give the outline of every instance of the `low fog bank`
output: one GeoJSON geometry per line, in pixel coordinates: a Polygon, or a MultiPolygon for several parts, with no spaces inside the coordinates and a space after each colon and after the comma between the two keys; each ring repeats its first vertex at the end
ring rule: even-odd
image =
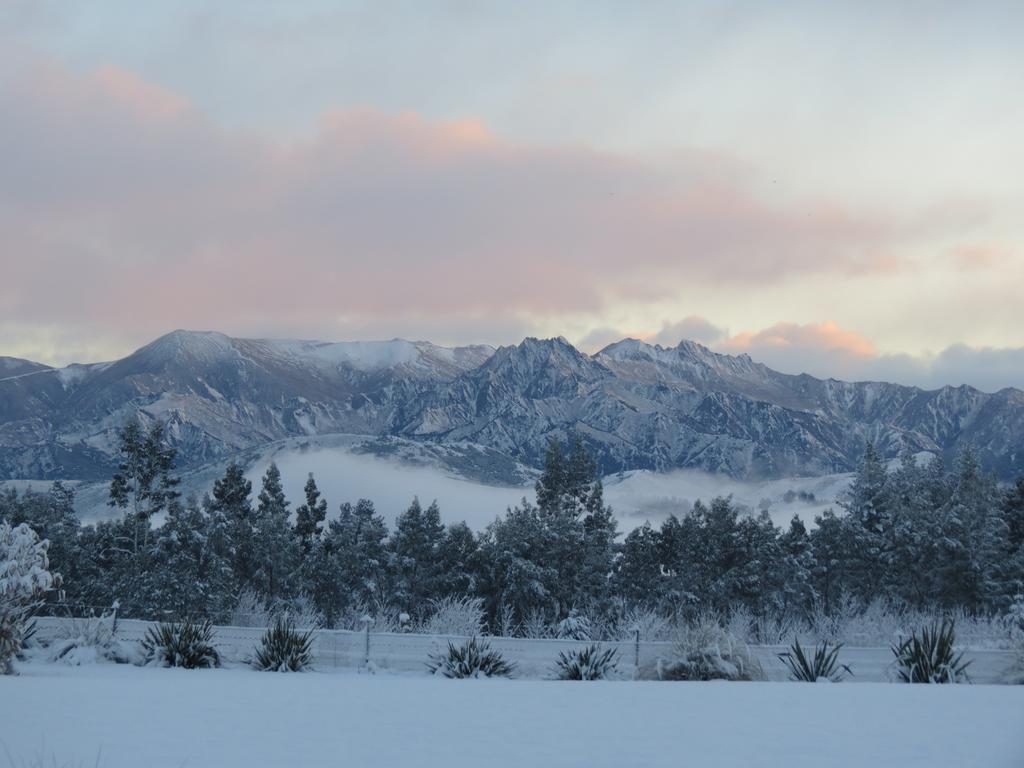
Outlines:
{"type": "MultiPolygon", "coordinates": [[[[379,512],[390,525],[416,495],[424,505],[437,499],[444,522],[465,521],[477,531],[525,497],[534,500],[533,484],[493,486],[464,478],[453,470],[428,461],[420,462],[356,452],[345,446],[315,448],[288,445],[269,448],[251,459],[245,476],[252,482],[254,500],[263,474],[272,460],[280,468],[285,492],[294,510],[304,500],[303,487],[311,471],[333,517],[341,503],[366,498],[373,500],[379,512]]],[[[776,525],[786,526],[795,513],[808,524],[826,508],[833,507],[850,482],[851,474],[752,482],[741,481],[696,470],[680,470],[663,473],[641,470],[609,475],[604,479],[606,500],[613,508],[624,533],[648,520],[656,525],[673,513],[679,515],[690,509],[695,501],[728,495],[752,513],[767,509],[776,525]]],[[[121,513],[107,506],[106,483],[74,483],[78,495],[76,506],[84,523],[109,518],[121,513]]],[[[183,495],[203,495],[223,471],[222,464],[183,476],[181,488],[183,495]]],[[[40,481],[6,481],[3,485],[45,491],[51,483],[40,481]]]]}

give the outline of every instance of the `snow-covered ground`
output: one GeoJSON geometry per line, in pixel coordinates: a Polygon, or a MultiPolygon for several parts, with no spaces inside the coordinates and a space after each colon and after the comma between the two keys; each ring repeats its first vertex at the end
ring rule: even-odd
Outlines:
{"type": "Polygon", "coordinates": [[[1024,764],[1024,686],[917,686],[889,684],[707,683],[623,682],[574,683],[530,680],[445,680],[425,676],[316,672],[296,675],[262,674],[243,668],[185,671],[100,664],[76,668],[37,663],[23,665],[21,677],[0,678],[0,739],[12,765],[100,766],[104,768],[315,766],[479,767],[604,766],[775,766],[821,768],[829,766],[1018,768],[1024,764]]]}

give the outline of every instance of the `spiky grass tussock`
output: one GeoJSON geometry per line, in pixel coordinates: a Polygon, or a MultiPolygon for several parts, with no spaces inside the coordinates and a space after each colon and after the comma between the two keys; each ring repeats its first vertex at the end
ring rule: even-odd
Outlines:
{"type": "Polygon", "coordinates": [[[833,645],[828,641],[815,646],[812,658],[806,655],[798,639],[794,639],[793,643],[788,651],[777,655],[786,664],[790,671],[790,678],[795,681],[814,682],[825,680],[832,682],[840,682],[847,674],[854,675],[848,665],[838,663],[838,654],[844,644],[838,643],[833,645]]]}
{"type": "Polygon", "coordinates": [[[760,680],[764,678],[763,670],[746,643],[720,626],[712,617],[702,617],[693,625],[686,628],[674,645],[668,657],[659,659],[656,671],[657,678],[663,680],[688,681],[725,680],[740,681],[760,680]]]}
{"type": "Polygon", "coordinates": [[[148,629],[142,645],[147,663],[167,667],[179,667],[188,669],[216,667],[220,665],[220,656],[213,644],[214,631],[210,621],[195,622],[186,620],[174,623],[163,623],[148,629]]]}
{"type": "Polygon", "coordinates": [[[910,637],[901,640],[891,648],[895,658],[895,665],[897,680],[908,683],[954,683],[969,682],[966,671],[971,661],[963,661],[963,652],[955,652],[955,623],[949,619],[943,619],[912,633],[910,637]]]}
{"type": "Polygon", "coordinates": [[[460,679],[478,677],[512,677],[515,671],[515,664],[505,660],[501,653],[492,649],[486,641],[474,637],[459,647],[449,641],[447,652],[432,656],[427,665],[432,674],[440,674],[447,678],[460,679]]]}
{"type": "Polygon", "coordinates": [[[608,679],[617,669],[618,663],[617,659],[618,653],[614,648],[602,649],[600,645],[595,643],[582,648],[560,653],[555,668],[556,679],[565,680],[586,681],[608,679]]]}
{"type": "Polygon", "coordinates": [[[263,671],[292,672],[303,671],[312,665],[311,648],[314,630],[298,631],[290,619],[280,616],[273,627],[267,630],[262,639],[252,663],[253,668],[263,671]]]}

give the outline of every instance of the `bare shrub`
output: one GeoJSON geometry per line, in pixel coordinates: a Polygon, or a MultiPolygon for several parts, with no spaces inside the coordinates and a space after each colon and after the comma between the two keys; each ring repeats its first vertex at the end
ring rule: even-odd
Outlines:
{"type": "Polygon", "coordinates": [[[482,598],[464,596],[458,597],[450,596],[430,601],[431,612],[419,627],[420,631],[427,634],[444,635],[454,635],[472,637],[483,633],[485,625],[485,615],[482,598]]]}

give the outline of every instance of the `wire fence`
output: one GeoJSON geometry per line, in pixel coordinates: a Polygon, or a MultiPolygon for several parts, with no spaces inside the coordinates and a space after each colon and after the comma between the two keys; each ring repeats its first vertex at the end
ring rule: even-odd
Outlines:
{"type": "MultiPolygon", "coordinates": [[[[425,672],[431,657],[447,650],[448,643],[459,644],[468,640],[466,636],[379,632],[368,630],[364,631],[316,630],[312,647],[315,668],[320,670],[373,668],[398,672],[425,672]]],[[[518,676],[533,678],[550,677],[559,654],[587,646],[589,641],[488,637],[491,647],[516,664],[518,676]]],[[[633,641],[601,642],[601,647],[617,649],[620,672],[625,676],[648,677],[659,661],[671,653],[672,642],[633,641]]],[[[892,679],[892,651],[888,648],[843,647],[840,660],[853,669],[852,682],[882,682],[892,679]]],[[[217,625],[214,629],[217,648],[225,662],[245,663],[252,657],[266,629],[217,625]]],[[[1001,650],[967,650],[963,656],[970,661],[969,676],[974,683],[1002,683],[1017,659],[1013,652],[1001,650]]],[[[787,649],[783,646],[752,646],[751,651],[758,660],[769,680],[787,680],[788,671],[777,655],[787,649]]],[[[36,619],[36,638],[45,645],[66,637],[72,629],[71,620],[39,615],[36,619]]],[[[120,619],[117,624],[117,639],[126,642],[140,642],[154,622],[120,619]]]]}

